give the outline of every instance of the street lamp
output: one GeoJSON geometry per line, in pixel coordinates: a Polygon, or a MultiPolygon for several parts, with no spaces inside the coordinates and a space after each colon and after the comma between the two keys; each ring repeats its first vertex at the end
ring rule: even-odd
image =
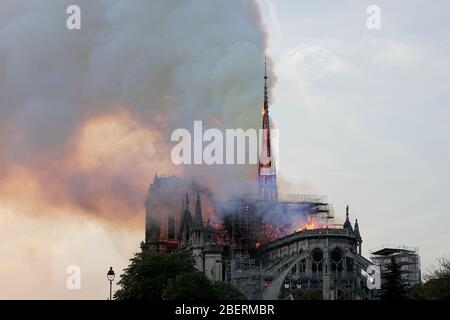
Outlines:
{"type": "Polygon", "coordinates": [[[211,269],[211,275],[212,281],[215,281],[215,272],[216,266],[217,264],[222,262],[221,260],[217,259],[216,260],[213,265],[211,269]]]}
{"type": "Polygon", "coordinates": [[[115,277],[115,272],[114,272],[112,267],[110,267],[109,271],[107,273],[107,279],[109,280],[110,284],[110,300],[112,300],[112,282],[114,281],[115,277]]]}

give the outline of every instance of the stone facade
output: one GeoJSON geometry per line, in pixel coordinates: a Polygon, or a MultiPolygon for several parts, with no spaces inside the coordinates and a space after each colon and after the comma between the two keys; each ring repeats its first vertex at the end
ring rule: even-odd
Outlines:
{"type": "Polygon", "coordinates": [[[362,271],[367,269],[372,263],[361,255],[362,240],[359,231],[359,227],[356,222],[354,229],[350,222],[347,208],[347,218],[342,228],[326,228],[300,231],[277,240],[261,248],[261,254],[263,270],[262,278],[265,280],[263,298],[270,299],[284,298],[296,289],[321,289],[324,300],[356,300],[372,298],[372,292],[368,289],[367,280],[362,271]]]}
{"type": "Polygon", "coordinates": [[[187,194],[185,204],[182,209],[181,219],[181,223],[178,240],[178,250],[183,251],[188,251],[192,252],[196,269],[203,272],[207,278],[213,281],[223,281],[223,272],[222,249],[216,245],[215,238],[215,230],[208,219],[206,224],[203,223],[202,209],[201,205],[200,194],[198,191],[195,206],[195,214],[193,219],[189,207],[189,200],[187,194]]]}

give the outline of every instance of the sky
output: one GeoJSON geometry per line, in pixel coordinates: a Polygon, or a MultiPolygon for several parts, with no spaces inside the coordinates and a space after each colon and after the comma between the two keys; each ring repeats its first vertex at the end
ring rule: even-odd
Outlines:
{"type": "Polygon", "coordinates": [[[363,254],[369,257],[369,251],[386,244],[402,245],[419,248],[424,273],[434,263],[436,258],[450,254],[450,207],[446,204],[450,189],[449,150],[450,124],[450,38],[449,3],[445,1],[430,2],[424,1],[281,1],[259,0],[269,35],[268,55],[274,60],[274,70],[277,80],[273,93],[272,115],[279,130],[280,142],[280,174],[286,177],[302,191],[326,195],[334,207],[337,217],[345,218],[345,205],[350,205],[350,219],[358,218],[363,240],[363,254]],[[381,15],[381,30],[369,30],[366,25],[368,5],[378,5],[381,15]]]}
{"type": "Polygon", "coordinates": [[[227,185],[236,178],[254,174],[255,170],[238,168],[232,173],[221,168],[183,170],[170,164],[170,131],[200,119],[215,127],[253,127],[261,121],[263,56],[268,55],[272,119],[279,133],[279,175],[283,192],[327,195],[338,219],[345,219],[345,205],[350,205],[350,219],[358,218],[363,241],[363,254],[369,258],[369,250],[388,244],[418,247],[424,271],[438,258],[450,253],[450,210],[446,202],[450,184],[449,162],[450,40],[447,1],[405,1],[309,1],[269,0],[241,1],[51,0],[45,1],[2,1],[0,13],[0,255],[0,299],[106,299],[109,287],[105,274],[111,265],[120,274],[144,237],[144,196],[155,173],[197,175],[212,187],[227,185]],[[82,8],[82,30],[69,32],[65,26],[66,6],[76,3],[82,8]],[[381,8],[381,30],[368,30],[366,7],[374,4],[381,8]],[[77,265],[81,271],[81,290],[69,290],[67,267],[77,265]]]}

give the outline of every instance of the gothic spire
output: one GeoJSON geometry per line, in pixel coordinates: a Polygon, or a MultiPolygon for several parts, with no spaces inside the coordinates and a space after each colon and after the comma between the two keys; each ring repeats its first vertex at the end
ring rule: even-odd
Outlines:
{"type": "Polygon", "coordinates": [[[359,229],[358,219],[355,220],[354,230],[355,234],[358,239],[361,239],[361,237],[359,229]]]}
{"type": "Polygon", "coordinates": [[[263,108],[262,143],[262,148],[258,166],[258,171],[259,193],[260,197],[265,200],[276,201],[278,198],[278,194],[275,163],[272,158],[271,137],[270,121],[269,112],[269,104],[267,80],[268,79],[267,72],[267,60],[265,56],[264,69],[265,67],[264,76],[264,104],[263,108]]]}
{"type": "Polygon", "coordinates": [[[198,188],[197,193],[196,204],[195,211],[195,215],[194,222],[196,226],[202,226],[202,213],[201,208],[200,193],[198,188]]]}
{"type": "Polygon", "coordinates": [[[267,78],[268,80],[267,73],[267,60],[265,56],[265,60],[264,64],[265,68],[264,81],[264,112],[267,113],[268,111],[269,106],[268,99],[268,95],[267,78]]]}
{"type": "Polygon", "coordinates": [[[181,219],[180,222],[180,229],[179,234],[181,235],[182,232],[186,225],[190,227],[192,224],[192,218],[191,214],[189,210],[189,200],[187,192],[186,194],[186,198],[183,198],[182,201],[181,219]]]}
{"type": "Polygon", "coordinates": [[[349,219],[349,207],[347,204],[346,211],[346,218],[345,222],[343,226],[344,229],[348,229],[347,230],[352,232],[353,230],[351,223],[349,219]]]}

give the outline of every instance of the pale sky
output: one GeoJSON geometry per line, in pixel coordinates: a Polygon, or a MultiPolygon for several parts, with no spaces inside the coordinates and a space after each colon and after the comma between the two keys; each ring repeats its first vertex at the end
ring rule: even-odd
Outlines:
{"type": "Polygon", "coordinates": [[[349,203],[351,220],[358,219],[363,239],[364,256],[368,257],[368,251],[384,244],[394,244],[419,247],[423,272],[435,262],[435,258],[450,254],[450,208],[447,203],[450,189],[450,151],[449,147],[450,125],[450,21],[448,17],[450,5],[449,1],[361,1],[315,1],[259,0],[269,35],[269,56],[273,58],[277,77],[272,111],[280,136],[280,174],[299,186],[300,191],[327,195],[334,206],[337,216],[344,218],[345,206],[349,203]],[[366,10],[369,5],[378,5],[381,10],[381,30],[370,30],[365,26],[368,15],[366,10]]]}

